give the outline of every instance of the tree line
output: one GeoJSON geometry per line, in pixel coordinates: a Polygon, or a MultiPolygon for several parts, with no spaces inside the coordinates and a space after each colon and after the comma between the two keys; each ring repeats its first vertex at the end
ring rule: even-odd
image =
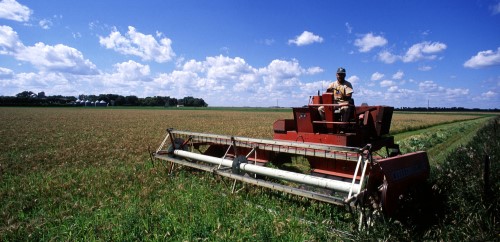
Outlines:
{"type": "Polygon", "coordinates": [[[73,96],[68,96],[56,95],[48,96],[43,92],[35,93],[31,91],[24,91],[13,96],[0,96],[0,106],[67,106],[76,105],[81,102],[97,102],[104,101],[110,106],[162,106],[167,107],[181,105],[191,107],[206,107],[209,105],[201,98],[195,98],[190,96],[179,99],[173,98],[169,96],[157,96],[142,98],[135,96],[124,96],[116,94],[110,94],[88,95],[82,94],[77,97],[73,96]]]}

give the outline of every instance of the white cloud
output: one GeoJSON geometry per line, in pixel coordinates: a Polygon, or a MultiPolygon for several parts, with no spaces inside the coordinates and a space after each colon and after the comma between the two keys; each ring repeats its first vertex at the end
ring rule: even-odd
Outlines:
{"type": "Polygon", "coordinates": [[[358,47],[360,52],[368,52],[372,49],[376,47],[380,47],[386,45],[388,41],[383,37],[381,36],[375,36],[371,33],[369,33],[365,35],[360,39],[356,39],[354,43],[354,45],[358,47]]]}
{"type": "Polygon", "coordinates": [[[53,22],[49,19],[43,19],[39,21],[39,24],[41,28],[46,29],[46,30],[51,28],[53,26],[53,22]]]}
{"type": "Polygon", "coordinates": [[[497,95],[498,94],[492,91],[488,91],[488,92],[483,93],[480,95],[486,99],[491,99],[496,97],[497,95]]]}
{"type": "Polygon", "coordinates": [[[433,60],[438,57],[436,54],[443,51],[447,48],[446,44],[439,42],[430,42],[426,41],[412,45],[403,56],[394,54],[387,50],[382,50],[384,51],[379,52],[377,58],[384,63],[391,64],[399,60],[407,63],[410,62],[414,62],[422,60],[433,60]]]}
{"type": "Polygon", "coordinates": [[[7,26],[3,25],[5,26],[0,26],[0,54],[11,54],[9,55],[15,54],[15,52],[19,49],[23,48],[24,46],[20,41],[17,34],[10,26],[7,26]]]}
{"type": "Polygon", "coordinates": [[[300,88],[300,89],[302,92],[311,94],[316,93],[319,91],[325,90],[328,85],[329,85],[331,81],[323,80],[319,81],[318,81],[303,83],[301,83],[300,88]]]}
{"type": "Polygon", "coordinates": [[[425,92],[435,92],[440,90],[438,89],[440,89],[438,85],[432,81],[423,81],[425,82],[421,82],[417,85],[419,86],[419,90],[425,92]]]}
{"type": "Polygon", "coordinates": [[[305,31],[300,35],[298,36],[294,39],[290,39],[288,42],[288,44],[294,44],[298,46],[310,45],[311,44],[315,43],[319,43],[323,42],[323,38],[317,35],[315,35],[311,32],[307,31],[305,31]]]}
{"type": "Polygon", "coordinates": [[[447,47],[446,44],[438,42],[429,42],[425,42],[417,43],[410,47],[404,56],[402,56],[402,61],[405,62],[413,62],[424,59],[429,59],[431,60],[437,58],[437,56],[433,54],[444,51],[447,47]]]}
{"type": "Polygon", "coordinates": [[[496,52],[492,50],[481,51],[479,52],[464,63],[464,67],[469,68],[477,69],[485,67],[500,65],[500,47],[499,47],[496,52]]]}
{"type": "Polygon", "coordinates": [[[180,70],[176,70],[169,74],[163,74],[154,80],[163,87],[178,92],[184,95],[188,95],[193,92],[197,93],[200,92],[208,96],[220,96],[222,90],[233,90],[237,92],[251,91],[258,87],[258,70],[247,64],[244,59],[238,57],[234,58],[218,55],[220,56],[208,57],[203,61],[190,60],[181,65],[180,70]]]}
{"type": "MultiPolygon", "coordinates": [[[[11,93],[13,95],[27,90],[36,92],[45,91],[50,95],[75,95],[82,89],[79,85],[84,82],[80,79],[80,75],[77,80],[74,75],[66,75],[61,73],[51,72],[39,72],[37,73],[29,72],[27,73],[23,73],[13,74],[11,78],[0,81],[0,85],[2,88],[3,94],[11,93]]],[[[85,88],[89,88],[86,85],[85,88]]]]}
{"type": "Polygon", "coordinates": [[[127,80],[132,81],[142,79],[146,76],[149,76],[150,72],[150,69],[148,65],[143,65],[134,61],[130,60],[128,62],[118,63],[114,65],[117,74],[118,73],[119,74],[121,79],[127,81],[127,80]]]}
{"type": "Polygon", "coordinates": [[[378,59],[383,62],[387,64],[391,64],[400,59],[400,57],[389,52],[390,51],[385,50],[383,51],[381,51],[378,55],[378,59]]]}
{"type": "Polygon", "coordinates": [[[383,78],[385,75],[381,73],[377,72],[373,73],[371,76],[371,80],[373,81],[377,81],[383,78]]]}
{"type": "Polygon", "coordinates": [[[79,32],[73,32],[72,35],[74,39],[77,39],[82,37],[82,34],[79,32]]]}
{"type": "Polygon", "coordinates": [[[380,86],[383,87],[389,87],[394,86],[397,84],[394,81],[390,80],[384,80],[380,82],[380,86]]]}
{"type": "Polygon", "coordinates": [[[115,28],[108,37],[99,37],[99,43],[108,49],[112,49],[122,54],[129,55],[133,55],[142,58],[142,60],[147,61],[153,60],[159,63],[170,61],[176,56],[171,46],[173,42],[168,38],[163,38],[158,41],[151,35],[146,35],[136,31],[135,27],[129,26],[128,31],[124,36],[115,28]]]}
{"type": "Polygon", "coordinates": [[[308,96],[328,86],[328,81],[321,81],[308,83],[300,80],[303,75],[314,75],[323,71],[320,67],[303,68],[296,59],[284,60],[277,59],[272,61],[266,66],[259,68],[251,66],[242,58],[238,57],[232,58],[220,55],[207,58],[201,61],[191,60],[185,62],[178,70],[160,75],[154,79],[154,83],[165,93],[174,93],[180,96],[193,95],[202,96],[209,104],[214,102],[220,105],[230,106],[247,105],[255,106],[264,105],[273,105],[276,99],[287,99],[287,103],[295,103],[300,106],[307,102],[308,96]],[[238,94],[227,96],[228,92],[238,94]]]}
{"type": "Polygon", "coordinates": [[[32,46],[26,47],[15,55],[16,59],[29,62],[39,69],[49,71],[66,72],[76,74],[94,74],[97,72],[94,64],[87,59],[84,59],[83,54],[79,51],[71,47],[60,44],[54,46],[46,45],[40,42],[32,46]]]}
{"type": "Polygon", "coordinates": [[[425,82],[420,82],[418,85],[420,91],[430,96],[438,98],[445,101],[452,101],[459,98],[463,98],[465,99],[469,94],[469,89],[457,88],[448,88],[440,86],[436,83],[432,81],[423,81],[425,82]]]}
{"type": "Polygon", "coordinates": [[[11,69],[0,67],[0,80],[3,79],[5,79],[12,78],[12,77],[14,73],[11,69]]]}
{"type": "Polygon", "coordinates": [[[445,92],[444,93],[446,98],[449,99],[453,99],[463,97],[468,95],[469,93],[469,89],[455,88],[445,88],[445,92]]]}
{"type": "Polygon", "coordinates": [[[432,70],[432,67],[431,66],[423,65],[425,66],[420,66],[419,65],[418,70],[423,71],[428,71],[432,70]]]}
{"type": "Polygon", "coordinates": [[[278,79],[284,79],[291,78],[299,76],[303,73],[304,73],[304,69],[300,67],[300,66],[297,60],[288,61],[276,59],[271,62],[266,68],[261,68],[260,71],[263,74],[278,79]]]}
{"type": "Polygon", "coordinates": [[[14,0],[4,0],[0,1],[0,18],[2,18],[16,21],[21,22],[25,22],[29,21],[30,15],[32,14],[32,10],[14,0]]]}
{"type": "Polygon", "coordinates": [[[404,76],[404,72],[400,70],[399,71],[394,74],[393,74],[392,78],[396,80],[399,80],[403,78],[404,76]]]}
{"type": "Polygon", "coordinates": [[[390,86],[388,90],[388,92],[393,93],[398,92],[398,89],[400,89],[396,86],[390,86]]]}
{"type": "Polygon", "coordinates": [[[473,97],[472,100],[483,104],[489,104],[490,108],[494,108],[498,109],[498,103],[500,103],[500,96],[499,96],[497,91],[495,90],[489,90],[489,91],[481,93],[480,95],[476,96],[473,97]]]}
{"type": "Polygon", "coordinates": [[[312,68],[308,68],[305,73],[311,75],[313,75],[321,73],[324,71],[322,68],[318,67],[310,67],[312,68]]]}
{"type": "Polygon", "coordinates": [[[346,80],[348,81],[352,84],[354,85],[359,83],[360,82],[360,78],[358,76],[354,75],[352,76],[351,76],[346,80]]]}
{"type": "Polygon", "coordinates": [[[60,44],[54,46],[46,45],[40,42],[35,44],[34,46],[25,46],[19,39],[17,33],[10,26],[0,26],[0,54],[9,55],[21,61],[25,61],[30,63],[40,70],[45,71],[65,72],[75,74],[95,74],[98,72],[95,65],[87,59],[84,59],[83,54],[79,51],[71,47],[60,44]]]}

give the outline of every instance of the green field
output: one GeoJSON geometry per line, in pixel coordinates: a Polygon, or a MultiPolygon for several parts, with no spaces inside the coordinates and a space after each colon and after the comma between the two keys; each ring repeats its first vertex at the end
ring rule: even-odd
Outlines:
{"type": "MultiPolygon", "coordinates": [[[[165,240],[182,241],[205,240],[213,241],[270,240],[304,241],[355,240],[371,238],[386,240],[405,240],[413,238],[436,240],[453,237],[454,230],[448,228],[459,223],[444,215],[428,227],[416,230],[412,226],[390,221],[379,221],[370,234],[357,231],[357,221],[346,209],[252,186],[245,186],[240,192],[232,194],[228,181],[208,174],[184,168],[172,176],[168,176],[164,167],[150,162],[149,151],[156,149],[164,137],[166,128],[258,138],[272,138],[272,124],[278,118],[292,118],[292,113],[281,110],[253,109],[221,110],[190,109],[186,110],[168,109],[103,109],[67,108],[0,108],[0,241],[35,240],[165,240]]],[[[391,128],[403,150],[428,150],[433,166],[433,181],[440,187],[446,187],[441,176],[449,163],[446,158],[473,141],[476,134],[485,128],[493,135],[486,146],[498,147],[498,132],[490,123],[496,116],[483,114],[403,113],[395,112],[391,128]]],[[[493,224],[477,225],[471,222],[471,226],[481,226],[482,235],[471,238],[482,239],[498,238],[498,218],[493,224]]],[[[493,152],[492,168],[498,167],[498,151],[493,152]]],[[[498,195],[498,178],[493,187],[498,195]]]]}

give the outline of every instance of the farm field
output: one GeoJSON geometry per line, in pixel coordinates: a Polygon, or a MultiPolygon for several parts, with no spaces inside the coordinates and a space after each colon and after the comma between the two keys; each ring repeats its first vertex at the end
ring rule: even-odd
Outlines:
{"type": "MultiPolygon", "coordinates": [[[[272,138],[272,124],[278,118],[292,118],[292,112],[203,110],[45,108],[0,108],[0,222],[0,240],[80,240],[84,239],[113,240],[232,240],[325,240],[353,238],[356,226],[351,215],[343,208],[312,201],[259,188],[247,188],[233,195],[223,181],[208,174],[186,169],[171,177],[167,176],[163,167],[151,165],[148,151],[156,149],[164,137],[166,128],[257,138],[272,138]]],[[[395,112],[391,130],[404,150],[421,149],[428,150],[434,164],[442,161],[441,151],[457,147],[469,141],[472,136],[492,118],[490,114],[458,113],[409,113],[395,112]]]]}

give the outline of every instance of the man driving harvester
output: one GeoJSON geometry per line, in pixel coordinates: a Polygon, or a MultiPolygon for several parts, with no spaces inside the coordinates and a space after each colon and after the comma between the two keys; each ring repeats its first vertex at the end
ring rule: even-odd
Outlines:
{"type": "MultiPolygon", "coordinates": [[[[345,80],[346,75],[346,71],[343,67],[339,67],[336,74],[337,80],[329,85],[326,92],[333,93],[334,104],[346,105],[342,106],[338,109],[340,113],[340,122],[348,122],[352,115],[353,107],[348,105],[354,105],[354,101],[352,98],[353,88],[351,83],[345,80]]],[[[324,106],[322,106],[317,109],[324,120],[324,106]]]]}

